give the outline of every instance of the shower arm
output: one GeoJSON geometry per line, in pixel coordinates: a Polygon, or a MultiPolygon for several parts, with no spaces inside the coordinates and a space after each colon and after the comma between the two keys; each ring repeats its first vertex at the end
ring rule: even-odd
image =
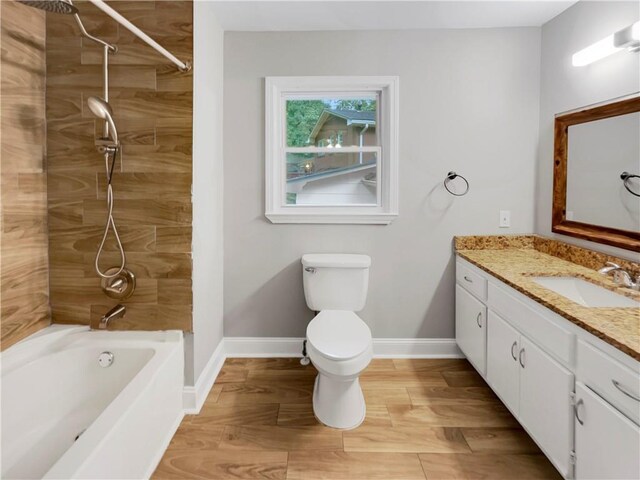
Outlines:
{"type": "Polygon", "coordinates": [[[139,28],[102,0],[89,0],[92,4],[128,30],[177,66],[182,72],[189,72],[192,68],[192,62],[187,60],[183,62],[139,28]]]}
{"type": "Polygon", "coordinates": [[[117,47],[106,42],[90,34],[86,29],[78,13],[73,14],[77,24],[80,29],[83,36],[101,45],[105,48],[111,53],[117,53],[117,47]]]}

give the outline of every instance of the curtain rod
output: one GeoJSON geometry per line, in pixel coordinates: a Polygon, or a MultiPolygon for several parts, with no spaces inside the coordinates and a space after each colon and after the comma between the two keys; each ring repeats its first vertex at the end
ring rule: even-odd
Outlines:
{"type": "Polygon", "coordinates": [[[180,60],[148,35],[111,7],[102,0],[88,0],[95,6],[131,32],[168,59],[172,61],[181,71],[186,72],[190,71],[192,67],[192,63],[189,61],[184,62],[180,60]]]}

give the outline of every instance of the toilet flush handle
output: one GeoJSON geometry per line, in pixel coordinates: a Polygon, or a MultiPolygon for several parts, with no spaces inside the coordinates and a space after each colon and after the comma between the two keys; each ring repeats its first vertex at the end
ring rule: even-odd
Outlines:
{"type": "Polygon", "coordinates": [[[316,269],[312,267],[305,267],[305,269],[304,270],[309,273],[315,274],[316,273],[316,269]]]}

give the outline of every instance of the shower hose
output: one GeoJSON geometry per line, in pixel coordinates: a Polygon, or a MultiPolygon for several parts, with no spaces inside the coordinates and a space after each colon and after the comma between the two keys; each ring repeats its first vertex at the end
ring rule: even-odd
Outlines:
{"type": "Polygon", "coordinates": [[[107,279],[115,278],[124,270],[126,262],[126,258],[123,246],[113,217],[114,199],[112,184],[112,178],[115,165],[116,157],[119,153],[121,164],[122,162],[122,153],[121,148],[117,147],[112,150],[112,156],[108,150],[104,155],[107,180],[107,189],[106,193],[107,205],[107,217],[102,238],[95,259],[95,270],[100,277],[107,279]],[[110,230],[112,230],[118,248],[120,253],[121,263],[117,271],[113,273],[106,273],[101,270],[99,264],[100,257],[103,251],[110,230]]]}

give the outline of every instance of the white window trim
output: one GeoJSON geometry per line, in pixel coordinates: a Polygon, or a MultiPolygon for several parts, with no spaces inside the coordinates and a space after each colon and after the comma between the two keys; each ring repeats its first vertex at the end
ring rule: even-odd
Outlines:
{"type": "MultiPolygon", "coordinates": [[[[267,77],[265,84],[265,216],[273,223],[369,224],[389,224],[398,216],[398,174],[399,78],[395,76],[353,76],[343,77],[321,76],[319,77],[267,77]],[[322,206],[284,205],[285,194],[286,165],[283,161],[286,142],[286,122],[283,96],[287,94],[314,95],[333,92],[380,93],[379,111],[382,154],[378,158],[379,205],[361,206],[322,206]]],[[[349,149],[344,147],[339,150],[345,152],[349,149]]]]}

